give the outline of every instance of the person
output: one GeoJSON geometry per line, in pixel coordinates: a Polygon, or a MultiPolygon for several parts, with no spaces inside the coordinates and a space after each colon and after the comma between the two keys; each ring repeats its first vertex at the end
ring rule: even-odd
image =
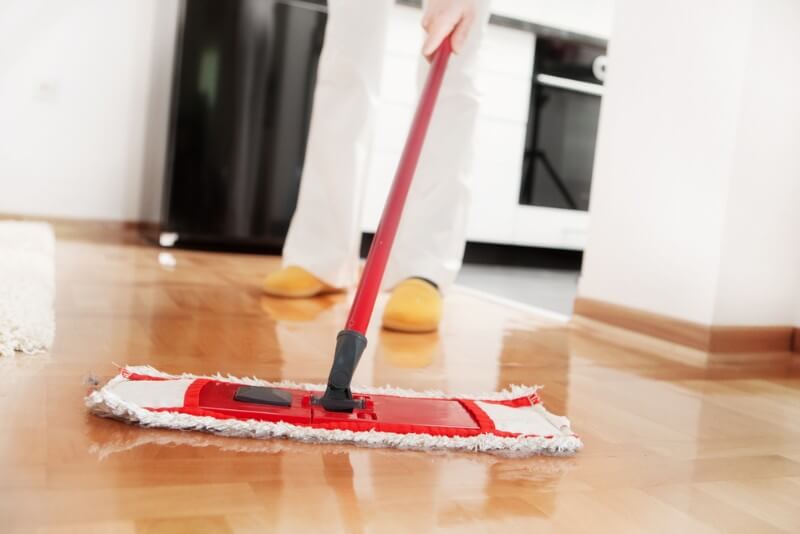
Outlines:
{"type": "MultiPolygon", "coordinates": [[[[358,275],[363,193],[375,117],[388,26],[394,0],[328,0],[329,13],[318,71],[310,129],[297,207],[283,249],[282,268],[266,276],[263,288],[270,297],[309,298],[355,285],[358,275]]],[[[423,4],[422,26],[426,33],[418,70],[418,86],[425,80],[430,57],[449,34],[453,50],[443,83],[381,288],[393,291],[383,313],[383,327],[404,332],[429,332],[437,329],[442,313],[442,297],[453,283],[462,263],[469,198],[469,178],[479,100],[475,83],[478,51],[489,17],[489,0],[426,0],[423,4]]]]}

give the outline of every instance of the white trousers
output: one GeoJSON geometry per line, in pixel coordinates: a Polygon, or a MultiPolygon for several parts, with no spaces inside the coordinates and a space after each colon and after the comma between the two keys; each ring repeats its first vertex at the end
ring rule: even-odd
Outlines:
{"type": "MultiPolygon", "coordinates": [[[[393,0],[328,0],[329,14],[318,72],[310,129],[298,202],[283,251],[283,266],[301,266],[333,287],[351,286],[357,281],[362,223],[362,203],[375,123],[389,19],[394,5],[393,0]]],[[[479,0],[477,16],[462,52],[450,59],[384,278],[384,288],[391,288],[407,277],[418,276],[432,280],[445,292],[461,268],[470,195],[469,181],[479,100],[475,82],[477,55],[489,16],[489,0],[479,0]]],[[[420,56],[418,87],[423,85],[429,64],[420,56]]]]}

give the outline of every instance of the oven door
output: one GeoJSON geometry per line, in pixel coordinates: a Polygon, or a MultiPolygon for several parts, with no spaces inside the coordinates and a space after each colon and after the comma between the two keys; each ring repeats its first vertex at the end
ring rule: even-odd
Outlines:
{"type": "Polygon", "coordinates": [[[520,204],[583,211],[588,211],[592,172],[602,90],[602,85],[548,74],[537,74],[533,84],[531,118],[524,158],[520,204]]]}

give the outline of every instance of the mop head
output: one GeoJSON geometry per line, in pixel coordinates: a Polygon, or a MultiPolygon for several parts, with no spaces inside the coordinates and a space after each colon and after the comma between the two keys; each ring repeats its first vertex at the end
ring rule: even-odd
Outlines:
{"type": "Polygon", "coordinates": [[[417,392],[392,388],[353,388],[354,397],[365,399],[365,409],[349,413],[329,412],[313,402],[313,396],[321,394],[326,386],[285,382],[268,382],[257,379],[216,376],[170,375],[148,366],[128,366],[101,388],[90,393],[86,400],[87,407],[93,414],[147,427],[209,432],[226,436],[262,439],[285,438],[311,442],[351,443],[365,446],[423,450],[446,449],[506,454],[514,456],[547,455],[572,455],[582,447],[579,437],[571,432],[568,419],[548,413],[539,399],[536,387],[513,386],[502,392],[476,396],[449,396],[439,392],[417,392]],[[243,390],[243,386],[258,386],[292,397],[289,405],[264,405],[233,399],[243,390]]]}

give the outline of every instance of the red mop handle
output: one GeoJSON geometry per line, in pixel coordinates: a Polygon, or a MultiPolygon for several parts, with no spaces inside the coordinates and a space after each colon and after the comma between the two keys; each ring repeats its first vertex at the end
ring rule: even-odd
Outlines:
{"type": "Polygon", "coordinates": [[[447,36],[434,54],[425,85],[422,91],[418,105],[383,213],[368,254],[366,262],[345,327],[365,335],[373,310],[407,196],[417,164],[451,51],[450,37],[447,36]]]}

